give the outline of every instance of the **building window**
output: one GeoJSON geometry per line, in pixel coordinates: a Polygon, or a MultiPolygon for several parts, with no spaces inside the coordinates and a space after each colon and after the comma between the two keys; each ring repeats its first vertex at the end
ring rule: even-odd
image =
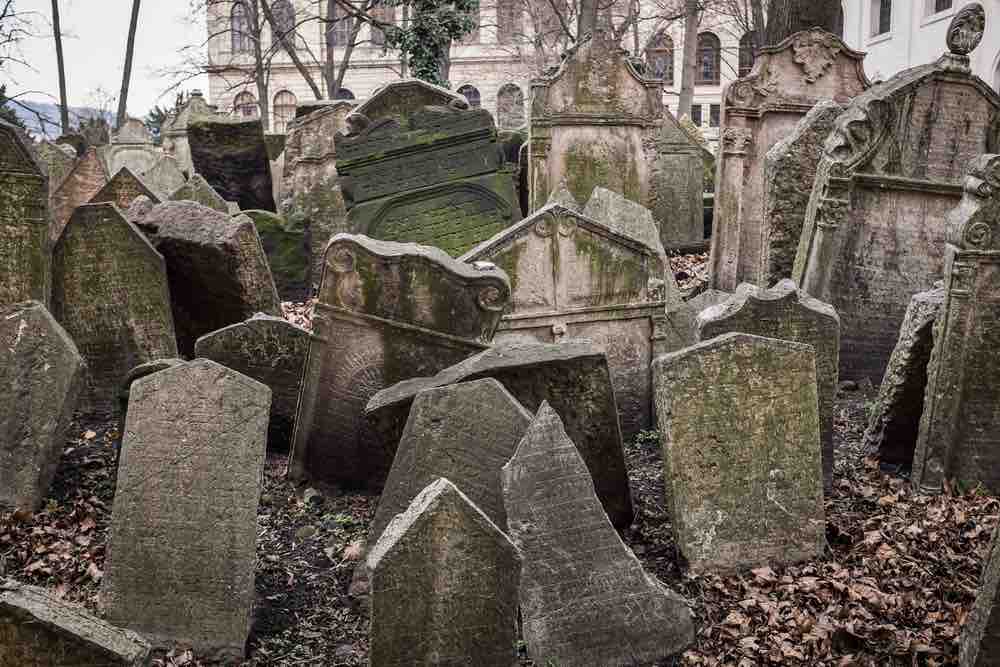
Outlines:
{"type": "MultiPolygon", "coordinates": [[[[394,25],[394,7],[383,2],[379,2],[373,6],[370,13],[375,20],[383,24],[394,25]]],[[[371,40],[373,45],[377,47],[385,47],[385,29],[372,24],[371,29],[371,40]]]]}
{"type": "Polygon", "coordinates": [[[719,85],[720,81],[721,57],[721,45],[717,36],[712,33],[705,32],[698,35],[697,46],[697,62],[696,85],[719,85]]]}
{"type": "Polygon", "coordinates": [[[942,12],[951,9],[953,6],[953,0],[925,0],[925,14],[930,15],[942,12]]]}
{"type": "Polygon", "coordinates": [[[719,104],[711,104],[710,109],[709,126],[713,128],[718,128],[720,125],[720,120],[721,108],[719,104]]]}
{"type": "Polygon", "coordinates": [[[234,113],[238,116],[249,118],[256,118],[259,114],[259,109],[256,99],[252,93],[244,91],[238,94],[234,100],[234,113]]]}
{"type": "Polygon", "coordinates": [[[461,95],[465,96],[471,108],[481,108],[481,95],[477,88],[471,85],[463,85],[456,91],[461,95]]]}
{"type": "Polygon", "coordinates": [[[871,0],[871,36],[876,36],[889,33],[891,29],[891,20],[892,0],[871,0]]]}
{"type": "Polygon", "coordinates": [[[701,128],[702,122],[702,106],[698,104],[693,104],[691,108],[691,120],[694,125],[701,128]]]}
{"type": "Polygon", "coordinates": [[[497,7],[497,35],[499,44],[508,44],[513,43],[522,32],[522,14],[520,0],[498,0],[497,7]]]}
{"type": "Polygon", "coordinates": [[[651,41],[646,50],[646,61],[648,74],[651,78],[663,80],[665,86],[672,86],[674,82],[674,46],[671,37],[663,32],[659,32],[651,41]]]}
{"type": "Polygon", "coordinates": [[[461,44],[474,44],[479,42],[480,36],[480,25],[481,24],[479,3],[470,11],[469,17],[473,23],[473,28],[458,42],[461,44]]]}
{"type": "Polygon", "coordinates": [[[231,47],[233,53],[248,53],[252,51],[252,43],[250,22],[246,5],[242,2],[236,2],[232,9],[230,26],[231,32],[231,47]]]}
{"type": "Polygon", "coordinates": [[[273,44],[286,44],[290,47],[294,48],[295,42],[295,11],[291,4],[288,0],[275,0],[271,5],[271,11],[274,21],[272,40],[273,44]]]}
{"type": "Polygon", "coordinates": [[[333,98],[339,100],[351,100],[355,99],[354,93],[349,89],[340,86],[333,98]]]}
{"type": "Polygon", "coordinates": [[[343,47],[347,45],[351,37],[352,20],[339,5],[338,0],[329,0],[328,5],[326,35],[326,40],[327,48],[332,50],[337,47],[343,47]]]}
{"type": "Polygon", "coordinates": [[[511,84],[506,84],[499,89],[497,100],[497,114],[498,126],[502,129],[514,129],[522,127],[525,122],[524,100],[523,93],[517,85],[511,84]]]}
{"type": "Polygon", "coordinates": [[[751,32],[746,32],[740,40],[739,45],[739,63],[738,76],[741,78],[747,76],[752,70],[757,49],[755,41],[755,35],[751,32]]]}
{"type": "Polygon", "coordinates": [[[273,131],[277,133],[285,133],[288,125],[295,117],[297,102],[296,96],[292,93],[288,91],[281,91],[275,95],[273,102],[273,112],[274,116],[273,131]]]}

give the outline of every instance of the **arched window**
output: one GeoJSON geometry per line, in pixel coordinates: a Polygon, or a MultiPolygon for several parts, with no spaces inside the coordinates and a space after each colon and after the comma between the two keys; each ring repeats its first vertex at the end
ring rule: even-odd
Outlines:
{"type": "Polygon", "coordinates": [[[259,108],[255,96],[249,92],[245,91],[240,93],[235,97],[234,104],[234,112],[236,115],[248,118],[256,118],[259,114],[259,108]]]}
{"type": "Polygon", "coordinates": [[[498,126],[502,129],[514,129],[522,127],[525,122],[524,98],[522,90],[516,84],[506,84],[498,90],[497,105],[497,114],[498,126]]]}
{"type": "Polygon", "coordinates": [[[757,48],[754,34],[751,32],[746,32],[740,40],[739,45],[739,63],[738,76],[742,78],[746,76],[751,72],[755,58],[757,48]]]}
{"type": "Polygon", "coordinates": [[[234,3],[232,8],[230,24],[231,42],[231,49],[233,53],[247,53],[252,51],[252,46],[250,22],[246,6],[242,1],[234,3]]]}
{"type": "Polygon", "coordinates": [[[273,112],[274,116],[273,131],[277,133],[282,133],[286,132],[288,124],[294,119],[297,105],[297,100],[295,95],[288,91],[281,91],[275,95],[273,102],[273,112]]]}
{"type": "Polygon", "coordinates": [[[288,46],[294,47],[295,43],[295,11],[289,0],[275,0],[271,5],[271,10],[274,20],[272,39],[273,43],[277,44],[283,42],[287,43],[288,46]]]}
{"type": "Polygon", "coordinates": [[[697,60],[696,85],[719,85],[720,81],[721,57],[721,46],[719,38],[712,33],[706,32],[698,35],[697,44],[697,60]]]}
{"type": "Polygon", "coordinates": [[[457,92],[466,98],[471,108],[481,108],[481,98],[479,90],[475,87],[471,85],[464,85],[458,88],[457,92]]]}
{"type": "MultiPolygon", "coordinates": [[[[385,24],[394,24],[394,7],[383,2],[378,2],[371,9],[370,14],[375,20],[385,24]]],[[[385,29],[372,25],[371,28],[371,41],[373,46],[382,47],[385,45],[385,29]]]]}
{"type": "Polygon", "coordinates": [[[659,32],[650,42],[646,50],[647,75],[649,78],[662,79],[665,86],[672,86],[674,82],[674,45],[671,37],[663,32],[659,32]]]}
{"type": "Polygon", "coordinates": [[[523,31],[522,26],[522,9],[521,0],[498,0],[497,7],[497,36],[499,44],[509,44],[514,42],[523,31]]]}
{"type": "Polygon", "coordinates": [[[338,0],[329,0],[327,13],[328,21],[326,29],[326,44],[328,49],[332,49],[346,46],[350,39],[352,24],[352,20],[339,5],[338,0]]]}
{"type": "Polygon", "coordinates": [[[334,96],[334,99],[343,100],[352,100],[356,98],[353,92],[347,88],[341,87],[334,96]]]}

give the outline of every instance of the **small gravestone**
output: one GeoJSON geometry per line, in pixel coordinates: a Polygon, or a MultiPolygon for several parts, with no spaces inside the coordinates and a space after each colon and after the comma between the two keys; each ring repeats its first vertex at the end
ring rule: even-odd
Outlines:
{"type": "Polygon", "coordinates": [[[480,667],[509,667],[516,662],[516,626],[521,556],[504,531],[448,480],[440,477],[418,494],[408,508],[394,518],[369,554],[366,565],[372,572],[370,663],[374,667],[422,665],[466,665],[480,667]]]}
{"type": "Polygon", "coordinates": [[[101,190],[108,181],[108,175],[103,162],[100,158],[96,148],[91,147],[80,157],[52,195],[50,202],[52,219],[50,230],[50,238],[53,242],[58,239],[77,207],[86,203],[101,190]]]}
{"type": "Polygon", "coordinates": [[[521,550],[523,559],[520,599],[524,638],[528,655],[536,665],[556,664],[562,667],[651,663],[682,651],[694,638],[691,613],[683,599],[648,574],[608,521],[596,495],[590,473],[555,412],[544,402],[509,463],[503,468],[502,481],[510,537],[521,550]]]}
{"type": "Polygon", "coordinates": [[[89,203],[99,203],[106,202],[115,204],[123,211],[128,210],[134,200],[141,196],[145,196],[156,204],[160,202],[161,196],[153,192],[147,184],[127,167],[123,167],[91,198],[89,203]]]}
{"type": "Polygon", "coordinates": [[[704,341],[729,332],[740,332],[770,338],[793,341],[812,345],[816,352],[824,489],[832,490],[833,456],[833,414],[837,388],[840,320],[832,307],[799,291],[791,280],[783,280],[768,290],[746,283],[740,285],[731,299],[722,304],[702,311],[698,317],[698,339],[704,341]]]}
{"type": "Polygon", "coordinates": [[[195,173],[188,181],[180,186],[167,197],[169,201],[192,201],[222,213],[229,214],[229,205],[212,186],[208,184],[200,174],[195,173]]]}
{"type": "Polygon", "coordinates": [[[93,413],[111,413],[115,410],[117,390],[130,369],[144,362],[163,357],[177,357],[177,346],[164,259],[135,226],[128,222],[114,205],[105,203],[79,206],[56,244],[53,255],[53,283],[52,314],[74,341],[87,364],[86,385],[79,409],[93,413]]]}
{"type": "Polygon", "coordinates": [[[48,185],[48,192],[53,194],[63,180],[73,167],[76,161],[76,154],[72,147],[62,144],[57,144],[48,140],[43,140],[35,145],[35,149],[42,163],[47,167],[48,185]]]}
{"type": "Polygon", "coordinates": [[[242,659],[250,626],[253,603],[257,511],[263,475],[266,432],[271,393],[266,386],[211,361],[201,359],[148,375],[132,384],[118,473],[101,603],[108,621],[140,632],[158,648],[182,645],[209,659],[242,659]]]}
{"type": "Polygon", "coordinates": [[[72,340],[41,303],[35,302],[0,305],[0,508],[22,508],[34,511],[40,506],[55,474],[71,418],[83,385],[84,363],[72,340]]]}
{"type": "Polygon", "coordinates": [[[186,363],[185,360],[177,358],[166,358],[155,360],[141,364],[130,370],[125,379],[120,386],[118,394],[119,408],[119,412],[123,420],[127,415],[128,404],[131,387],[134,382],[146,376],[174,366],[186,363]]]}
{"type": "Polygon", "coordinates": [[[309,280],[309,245],[305,230],[293,221],[267,211],[252,210],[242,212],[253,221],[268,259],[269,264],[279,295],[285,300],[300,301],[311,297],[312,289],[309,280]]]}
{"type": "Polygon", "coordinates": [[[996,659],[1000,654],[1000,545],[1000,526],[994,530],[983,567],[980,583],[972,609],[964,624],[959,641],[959,667],[994,667],[997,663],[996,659]]]}
{"type": "Polygon", "coordinates": [[[186,178],[176,158],[168,155],[160,155],[152,167],[140,174],[141,179],[158,193],[172,193],[183,186],[186,182],[186,178]]]}
{"type": "Polygon", "coordinates": [[[732,293],[708,288],[685,301],[696,317],[705,309],[722,303],[728,300],[732,295],[732,293]]]}
{"type": "Polygon", "coordinates": [[[201,336],[195,344],[195,357],[210,359],[267,385],[273,391],[268,436],[269,447],[287,452],[290,444],[303,371],[309,346],[309,333],[281,318],[258,314],[250,319],[201,336]]]}
{"type": "Polygon", "coordinates": [[[630,200],[619,193],[600,187],[595,187],[582,211],[582,215],[605,224],[613,231],[641,242],[647,247],[655,250],[667,269],[666,257],[652,212],[641,204],[630,200]]]}
{"type": "Polygon", "coordinates": [[[145,667],[149,664],[151,648],[147,642],[136,633],[110,625],[82,608],[59,599],[40,588],[17,583],[12,580],[1,580],[0,585],[0,665],[7,667],[145,667]]]}
{"type": "Polygon", "coordinates": [[[261,120],[218,115],[200,115],[192,119],[187,126],[187,137],[194,169],[227,201],[237,202],[242,210],[258,209],[275,211],[270,163],[261,120]]]}

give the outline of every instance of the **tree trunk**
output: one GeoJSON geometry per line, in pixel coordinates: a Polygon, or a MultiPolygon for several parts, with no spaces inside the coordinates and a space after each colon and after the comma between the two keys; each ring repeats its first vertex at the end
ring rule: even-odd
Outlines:
{"type": "Polygon", "coordinates": [[[775,45],[793,33],[817,26],[835,34],[837,33],[839,13],[841,9],[840,0],[769,0],[767,12],[767,19],[764,45],[775,45]]]}
{"type": "Polygon", "coordinates": [[[132,11],[127,43],[121,92],[120,91],[116,122],[116,129],[120,129],[126,120],[127,110],[127,102],[132,66],[133,60],[135,39],[140,6],[140,0],[133,0],[132,11]]]}
{"type": "MultiPolygon", "coordinates": [[[[402,80],[408,78],[408,65],[409,65],[407,52],[401,52],[401,57],[400,76],[402,80]]],[[[402,4],[402,13],[401,26],[404,30],[408,27],[409,11],[409,4],[402,4]]]]}
{"type": "Polygon", "coordinates": [[[52,17],[57,59],[58,74],[60,94],[60,107],[61,129],[62,134],[68,134],[70,131],[64,61],[61,36],[58,0],[52,0],[52,17]]]}
{"type": "Polygon", "coordinates": [[[596,27],[599,3],[599,0],[581,0],[580,3],[577,30],[577,41],[582,40],[586,34],[592,34],[596,27]]]}
{"type": "MultiPolygon", "coordinates": [[[[322,100],[322,92],[306,66],[298,56],[295,46],[295,38],[294,33],[291,36],[287,35],[279,35],[279,42],[282,48],[291,59],[296,69],[309,86],[316,100],[322,100]]],[[[266,21],[272,31],[272,35],[276,34],[279,30],[272,11],[268,4],[267,0],[264,0],[261,5],[266,21]]]]}
{"type": "Polygon", "coordinates": [[[449,39],[446,44],[443,46],[438,68],[439,72],[439,78],[441,85],[450,88],[450,72],[451,62],[450,51],[452,43],[449,39]]]}
{"type": "Polygon", "coordinates": [[[258,0],[252,0],[247,3],[250,16],[254,47],[254,76],[258,94],[258,104],[261,123],[265,133],[269,128],[269,97],[268,73],[264,65],[262,45],[263,34],[259,10],[258,0]]]}
{"type": "Polygon", "coordinates": [[[697,67],[697,37],[699,20],[698,7],[698,0],[686,0],[684,39],[681,87],[677,113],[678,119],[686,115],[690,118],[697,67]]]}

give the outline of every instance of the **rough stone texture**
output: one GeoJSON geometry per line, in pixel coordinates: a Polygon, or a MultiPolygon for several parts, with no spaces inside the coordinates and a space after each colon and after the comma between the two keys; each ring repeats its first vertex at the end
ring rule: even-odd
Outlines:
{"type": "Polygon", "coordinates": [[[565,180],[561,180],[555,190],[554,188],[544,205],[557,204],[573,212],[582,213],[583,206],[568,189],[565,180]]]}
{"type": "Polygon", "coordinates": [[[309,258],[310,250],[307,236],[303,227],[294,220],[284,218],[268,211],[252,210],[243,213],[253,221],[260,237],[278,293],[282,300],[293,301],[302,301],[312,296],[312,289],[309,279],[309,258]]]}
{"type": "Polygon", "coordinates": [[[994,667],[1000,652],[1000,547],[1000,526],[994,530],[983,569],[974,605],[963,628],[959,643],[959,667],[994,667]]]}
{"type": "Polygon", "coordinates": [[[502,469],[503,491],[511,539],[522,550],[523,562],[520,596],[523,633],[528,655],[536,665],[556,664],[562,667],[608,667],[629,664],[646,664],[680,652],[695,638],[691,613],[683,599],[646,572],[609,522],[598,501],[590,474],[555,411],[544,402],[509,463],[502,469]]]}
{"type": "Polygon", "coordinates": [[[252,220],[244,215],[230,216],[189,201],[171,201],[155,206],[138,223],[165,259],[179,351],[186,358],[193,354],[195,341],[202,335],[245,320],[259,312],[270,315],[280,315],[280,302],[261,242],[252,220]]]}
{"type": "Polygon", "coordinates": [[[264,385],[208,360],[197,360],[149,375],[133,383],[118,472],[107,560],[100,601],[108,621],[141,632],[156,648],[183,645],[206,657],[242,658],[250,625],[253,602],[257,509],[262,481],[270,390],[264,385]]]}
{"type": "Polygon", "coordinates": [[[226,200],[237,202],[242,210],[260,209],[275,212],[269,160],[261,120],[221,116],[198,116],[188,122],[187,131],[194,169],[226,200]]]}
{"type": "Polygon", "coordinates": [[[421,492],[403,513],[397,515],[370,553],[367,563],[373,573],[370,643],[370,664],[377,667],[421,665],[509,667],[516,662],[516,627],[521,558],[516,547],[498,526],[452,483],[440,477],[421,492]]]}
{"type": "Polygon", "coordinates": [[[389,118],[405,120],[411,115],[426,106],[454,106],[461,109],[468,109],[468,101],[463,97],[448,89],[417,79],[407,79],[390,82],[378,88],[364,103],[357,107],[357,112],[373,122],[389,118]]]}
{"type": "Polygon", "coordinates": [[[602,223],[610,229],[620,234],[640,241],[647,247],[657,253],[663,264],[665,274],[668,267],[664,247],[660,239],[660,235],[651,210],[636,202],[630,200],[619,193],[597,186],[593,190],[582,211],[582,215],[602,223]]]}
{"type": "Polygon", "coordinates": [[[686,301],[686,302],[696,317],[707,308],[720,304],[728,300],[732,295],[732,293],[716,290],[709,288],[697,294],[686,301]]]}
{"type": "Polygon", "coordinates": [[[991,494],[1000,493],[1000,363],[1000,188],[1000,154],[986,154],[971,162],[961,203],[948,216],[944,281],[945,300],[934,326],[934,343],[913,466],[913,484],[928,490],[939,491],[947,479],[970,485],[980,484],[991,494]]]}
{"type": "Polygon", "coordinates": [[[824,490],[832,491],[833,461],[833,428],[834,406],[838,384],[839,333],[840,325],[836,311],[829,305],[812,298],[798,290],[792,280],[783,280],[768,290],[746,283],[740,285],[731,299],[724,303],[702,311],[698,317],[698,339],[704,341],[726,333],[739,332],[770,338],[793,341],[810,345],[815,349],[824,490]]]}
{"type": "MultiPolygon", "coordinates": [[[[881,379],[911,295],[929,288],[943,273],[946,215],[960,202],[965,168],[982,153],[1000,153],[1000,95],[969,72],[969,57],[949,52],[934,63],[911,68],[869,89],[853,101],[837,120],[825,144],[823,158],[819,164],[792,277],[808,294],[834,305],[842,321],[841,378],[846,380],[881,379]]],[[[968,13],[958,12],[947,34],[981,35],[983,26],[961,25],[968,13]]]]}
{"type": "Polygon", "coordinates": [[[917,439],[927,383],[928,366],[933,345],[933,326],[943,306],[945,294],[942,286],[913,295],[901,325],[897,342],[890,357],[880,388],[874,411],[869,417],[869,424],[864,436],[865,451],[877,455],[882,463],[911,467],[917,439]]]}
{"type": "Polygon", "coordinates": [[[693,138],[670,112],[665,110],[658,131],[646,140],[647,158],[650,162],[650,190],[645,202],[658,222],[663,243],[667,248],[686,247],[702,243],[704,239],[704,222],[703,197],[706,162],[715,158],[693,138]]]}
{"type": "Polygon", "coordinates": [[[654,361],[654,381],[667,489],[678,547],[694,571],[725,570],[812,559],[824,553],[825,535],[815,353],[810,345],[731,332],[654,361]]]}
{"type": "Polygon", "coordinates": [[[128,403],[132,384],[136,381],[151,374],[182,364],[187,363],[185,360],[177,358],[163,358],[141,364],[130,370],[125,379],[120,386],[118,394],[119,408],[119,413],[122,417],[123,422],[127,415],[128,403]]]}
{"type": "Polygon", "coordinates": [[[182,171],[189,176],[195,172],[192,160],[188,132],[188,124],[196,117],[215,116],[215,107],[207,104],[201,91],[195,90],[175,115],[171,114],[161,127],[162,146],[164,153],[175,158],[182,171]]]}
{"type": "Polygon", "coordinates": [[[112,145],[119,145],[123,144],[134,145],[147,145],[152,146],[154,142],[153,136],[142,120],[136,118],[128,117],[117,131],[113,133],[111,140],[112,145]]]}
{"type": "Polygon", "coordinates": [[[46,170],[34,152],[29,138],[13,125],[0,121],[0,305],[33,299],[48,305],[50,296],[51,249],[48,239],[48,184],[46,170]]]}
{"type": "Polygon", "coordinates": [[[313,333],[298,407],[288,474],[294,479],[308,477],[354,485],[380,485],[385,477],[385,463],[362,413],[367,402],[378,390],[407,378],[433,374],[483,349],[491,340],[510,296],[510,283],[505,273],[491,265],[474,267],[458,262],[437,248],[381,241],[340,233],[332,239],[326,251],[324,272],[313,319],[313,333]]]}
{"type": "Polygon", "coordinates": [[[128,167],[123,167],[90,199],[89,203],[113,203],[123,211],[127,211],[135,199],[141,196],[145,196],[154,203],[160,203],[162,196],[154,192],[141,178],[136,176],[128,167]]]}
{"type": "MultiPolygon", "coordinates": [[[[48,194],[53,194],[63,180],[73,167],[76,161],[76,153],[69,146],[57,144],[46,139],[34,145],[35,151],[41,162],[45,165],[48,178],[48,194]]],[[[10,151],[5,150],[4,154],[11,155],[10,151]]]]}
{"type": "Polygon", "coordinates": [[[142,174],[152,169],[162,157],[162,153],[151,145],[133,144],[121,144],[117,145],[103,146],[97,151],[104,164],[105,172],[110,175],[116,174],[123,168],[127,168],[134,174],[142,174]]]}
{"type": "Polygon", "coordinates": [[[190,179],[175,190],[168,197],[169,201],[192,201],[222,213],[228,214],[230,210],[229,205],[213,187],[199,174],[195,173],[190,179]]]}
{"type": "Polygon", "coordinates": [[[800,120],[786,137],[777,141],[764,157],[763,172],[763,214],[761,218],[761,233],[762,237],[760,277],[761,284],[770,285],[791,276],[795,258],[805,220],[808,203],[817,167],[823,153],[823,142],[833,129],[835,120],[844,109],[843,105],[831,100],[826,100],[818,103],[800,120]]]}
{"type": "Polygon", "coordinates": [[[588,341],[568,340],[557,344],[502,342],[430,377],[416,378],[398,383],[375,394],[366,406],[366,413],[379,435],[378,442],[382,444],[387,468],[392,461],[406,424],[413,400],[421,391],[487,377],[496,379],[528,410],[535,411],[546,400],[561,417],[571,438],[580,444],[579,450],[593,477],[597,493],[613,524],[620,529],[631,525],[634,516],[623,452],[615,395],[604,350],[588,341]]]}
{"type": "Polygon", "coordinates": [[[79,408],[92,413],[111,413],[115,410],[117,390],[130,369],[141,363],[163,357],[177,356],[174,322],[170,306],[171,298],[164,259],[135,226],[126,220],[113,204],[80,205],[56,243],[53,254],[53,283],[52,314],[74,341],[87,364],[86,387],[79,408]]]}
{"type": "Polygon", "coordinates": [[[148,667],[150,658],[150,646],[143,638],[133,632],[115,627],[88,613],[83,608],[58,599],[39,588],[17,583],[12,580],[2,580],[0,584],[0,664],[4,667],[148,667]]]}
{"type": "Polygon", "coordinates": [[[0,305],[0,507],[37,510],[48,491],[61,455],[67,430],[83,384],[84,362],[71,338],[39,301],[0,305]]]}
{"type": "Polygon", "coordinates": [[[294,325],[282,318],[258,314],[252,318],[200,337],[195,344],[195,357],[210,359],[267,385],[273,391],[268,434],[269,447],[287,451],[290,445],[296,409],[309,342],[309,332],[294,325]]]}
{"type": "Polygon", "coordinates": [[[140,178],[158,193],[172,193],[185,184],[186,178],[180,167],[178,160],[172,156],[161,154],[151,168],[141,173],[140,178]]]}
{"type": "Polygon", "coordinates": [[[50,238],[53,242],[58,239],[76,208],[90,201],[108,181],[108,175],[96,148],[89,148],[76,163],[50,198],[51,216],[50,238]]]}
{"type": "MultiPolygon", "coordinates": [[[[732,292],[741,281],[764,286],[768,268],[764,252],[765,208],[764,158],[772,147],[791,133],[800,119],[820,100],[831,100],[844,105],[871,86],[864,72],[863,53],[852,50],[836,36],[817,27],[792,34],[777,45],[761,48],[756,55],[752,73],[725,86],[723,98],[720,150],[715,182],[715,207],[709,269],[711,287],[732,292]]],[[[808,183],[799,176],[794,181],[801,188],[808,188],[808,183]]]]}

